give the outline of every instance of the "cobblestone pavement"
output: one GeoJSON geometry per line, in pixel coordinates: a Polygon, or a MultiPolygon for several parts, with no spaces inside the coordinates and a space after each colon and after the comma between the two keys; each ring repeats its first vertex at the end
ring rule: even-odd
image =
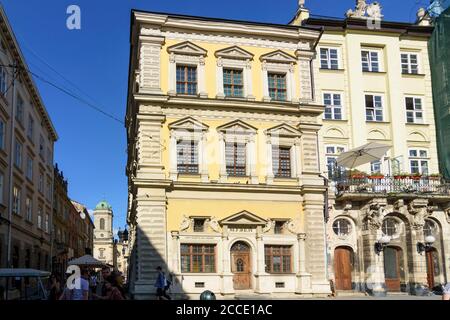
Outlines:
{"type": "Polygon", "coordinates": [[[361,296],[344,296],[321,298],[300,298],[294,295],[279,296],[273,297],[275,296],[267,295],[244,294],[235,296],[235,300],[303,300],[307,301],[314,300],[331,300],[329,301],[337,300],[335,301],[342,300],[441,300],[442,296],[438,295],[424,296],[416,296],[399,294],[389,295],[385,297],[361,296]]]}

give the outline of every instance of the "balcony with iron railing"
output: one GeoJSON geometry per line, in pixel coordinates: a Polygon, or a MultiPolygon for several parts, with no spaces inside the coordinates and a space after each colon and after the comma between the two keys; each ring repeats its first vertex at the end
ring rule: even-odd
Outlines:
{"type": "Polygon", "coordinates": [[[408,197],[417,196],[430,196],[450,199],[450,182],[445,180],[438,176],[411,175],[385,176],[368,175],[368,176],[349,175],[333,178],[330,184],[332,190],[337,198],[350,198],[355,197],[362,198],[378,196],[398,196],[400,195],[408,197]]]}

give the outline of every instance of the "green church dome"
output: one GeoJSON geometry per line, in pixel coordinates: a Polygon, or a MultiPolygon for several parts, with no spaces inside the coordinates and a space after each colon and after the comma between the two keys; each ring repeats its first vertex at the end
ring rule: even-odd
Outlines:
{"type": "Polygon", "coordinates": [[[107,202],[106,201],[102,201],[98,203],[95,209],[98,210],[110,210],[112,209],[111,205],[107,202]]]}

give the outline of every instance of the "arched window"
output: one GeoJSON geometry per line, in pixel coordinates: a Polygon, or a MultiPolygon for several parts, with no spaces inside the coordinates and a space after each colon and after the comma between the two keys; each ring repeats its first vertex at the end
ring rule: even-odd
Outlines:
{"type": "Polygon", "coordinates": [[[400,226],[398,221],[394,218],[386,218],[383,222],[382,227],[382,231],[384,235],[392,237],[398,235],[400,231],[400,226]]]}
{"type": "Polygon", "coordinates": [[[333,224],[333,229],[334,233],[338,236],[345,236],[350,234],[352,230],[351,222],[346,219],[337,219],[333,224]]]}
{"type": "Polygon", "coordinates": [[[102,218],[100,220],[100,230],[105,230],[105,220],[106,219],[102,218]]]}
{"type": "Polygon", "coordinates": [[[426,220],[423,228],[424,234],[425,237],[430,236],[437,236],[435,235],[439,232],[437,224],[434,221],[430,220],[426,220]]]}

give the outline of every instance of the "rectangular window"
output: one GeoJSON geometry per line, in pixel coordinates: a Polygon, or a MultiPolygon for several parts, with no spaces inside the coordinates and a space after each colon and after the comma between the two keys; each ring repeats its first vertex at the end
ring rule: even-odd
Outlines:
{"type": "Polygon", "coordinates": [[[5,67],[1,66],[0,67],[0,92],[2,95],[6,95],[7,87],[8,87],[7,80],[7,72],[5,67]]]}
{"type": "Polygon", "coordinates": [[[291,158],[290,147],[282,147],[275,145],[272,147],[273,163],[273,172],[275,177],[279,177],[290,178],[291,176],[291,158]]]}
{"type": "Polygon", "coordinates": [[[39,175],[38,186],[38,190],[40,193],[44,193],[44,176],[42,172],[40,172],[39,175]]]}
{"type": "Polygon", "coordinates": [[[0,204],[4,204],[4,175],[2,174],[0,174],[0,204]]]}
{"type": "Polygon", "coordinates": [[[45,232],[48,233],[49,233],[49,214],[45,214],[44,229],[45,232]]]}
{"type": "Polygon", "coordinates": [[[338,94],[324,93],[324,102],[325,108],[324,119],[335,120],[342,120],[342,105],[341,94],[338,94]]]}
{"type": "Polygon", "coordinates": [[[41,134],[39,141],[39,152],[40,156],[44,159],[45,157],[45,143],[44,138],[41,134]]]}
{"type": "Polygon", "coordinates": [[[243,97],[243,72],[242,70],[230,69],[223,69],[223,78],[224,92],[225,96],[234,97],[243,97]]]}
{"type": "Polygon", "coordinates": [[[410,149],[409,152],[410,170],[412,174],[416,174],[427,175],[429,174],[429,164],[428,151],[424,149],[410,149]]]}
{"type": "Polygon", "coordinates": [[[277,234],[281,234],[283,233],[283,229],[286,222],[284,221],[275,221],[274,229],[274,233],[277,234]]]}
{"type": "Polygon", "coordinates": [[[32,209],[33,211],[32,201],[31,199],[27,197],[26,200],[26,217],[27,221],[31,222],[32,220],[32,209]]]}
{"type": "Polygon", "coordinates": [[[31,115],[29,115],[27,131],[27,135],[31,142],[34,142],[34,120],[31,115]]]}
{"type": "Polygon", "coordinates": [[[54,165],[53,164],[52,153],[50,148],[47,148],[47,164],[50,166],[54,165]]]}
{"type": "Polygon", "coordinates": [[[327,48],[321,48],[320,50],[320,54],[321,68],[324,69],[332,69],[336,70],[339,68],[338,57],[338,51],[337,49],[327,48]]]}
{"type": "Polygon", "coordinates": [[[383,120],[383,106],[382,97],[380,96],[370,95],[366,95],[365,97],[366,111],[366,120],[369,121],[373,121],[382,122],[383,120]]]}
{"type": "Polygon", "coordinates": [[[19,188],[15,186],[13,189],[13,206],[12,210],[14,214],[19,215],[20,215],[21,211],[21,191],[19,188]]]}
{"type": "Polygon", "coordinates": [[[406,97],[405,99],[406,109],[406,113],[407,123],[423,123],[423,116],[422,99],[418,98],[410,97],[406,97]]]}
{"type": "Polygon", "coordinates": [[[31,182],[33,179],[33,159],[29,156],[27,156],[26,172],[26,176],[31,182]]]}
{"type": "Polygon", "coordinates": [[[43,223],[42,219],[43,211],[42,207],[39,207],[38,210],[37,223],[37,227],[40,229],[44,228],[43,227],[43,223]]]}
{"type": "Polygon", "coordinates": [[[402,53],[401,56],[401,61],[402,73],[405,74],[417,74],[419,73],[418,60],[418,56],[417,54],[407,53],[402,53]]]}
{"type": "Polygon", "coordinates": [[[345,168],[337,165],[337,158],[341,153],[345,152],[345,148],[340,146],[326,146],[326,157],[328,173],[328,178],[330,179],[334,179],[342,177],[345,173],[345,168]]]}
{"type": "Polygon", "coordinates": [[[14,163],[18,168],[22,168],[22,150],[23,148],[22,143],[17,140],[15,142],[15,150],[14,163]]]}
{"type": "Polygon", "coordinates": [[[375,51],[362,50],[361,52],[362,66],[362,70],[368,72],[380,72],[380,67],[379,52],[375,51]]]}
{"type": "Polygon", "coordinates": [[[180,94],[197,95],[197,67],[193,66],[177,65],[176,69],[177,93],[180,94]]]}
{"type": "Polygon", "coordinates": [[[21,124],[23,124],[24,112],[24,101],[22,97],[18,94],[17,95],[16,110],[16,114],[15,114],[17,121],[21,124]]]}
{"type": "Polygon", "coordinates": [[[246,147],[245,143],[231,143],[227,142],[225,146],[226,146],[226,166],[227,174],[231,176],[246,176],[246,147]]]}
{"type": "Polygon", "coordinates": [[[4,121],[2,120],[0,120],[0,149],[4,150],[5,148],[5,142],[6,126],[4,121]]]}
{"type": "Polygon", "coordinates": [[[286,101],[286,94],[287,90],[286,79],[286,74],[274,73],[268,73],[268,79],[269,95],[273,100],[280,101],[286,101]]]}
{"type": "Polygon", "coordinates": [[[177,143],[177,167],[179,173],[198,173],[199,169],[198,160],[198,143],[193,140],[182,140],[177,143]]]}
{"type": "Polygon", "coordinates": [[[47,180],[47,199],[51,201],[52,197],[52,184],[50,179],[48,177],[47,180]]]}
{"type": "Polygon", "coordinates": [[[193,226],[194,232],[204,232],[205,230],[205,219],[194,219],[194,224],[193,226]]]}
{"type": "Polygon", "coordinates": [[[215,267],[215,245],[205,244],[181,244],[180,248],[181,254],[181,271],[184,273],[214,273],[216,268],[215,267]]]}
{"type": "Polygon", "coordinates": [[[291,246],[267,245],[265,247],[265,264],[267,273],[291,273],[292,267],[291,257],[292,255],[291,251],[291,246]]]}
{"type": "Polygon", "coordinates": [[[381,173],[382,171],[382,164],[380,160],[375,161],[371,162],[371,172],[372,174],[377,173],[381,173]]]}

